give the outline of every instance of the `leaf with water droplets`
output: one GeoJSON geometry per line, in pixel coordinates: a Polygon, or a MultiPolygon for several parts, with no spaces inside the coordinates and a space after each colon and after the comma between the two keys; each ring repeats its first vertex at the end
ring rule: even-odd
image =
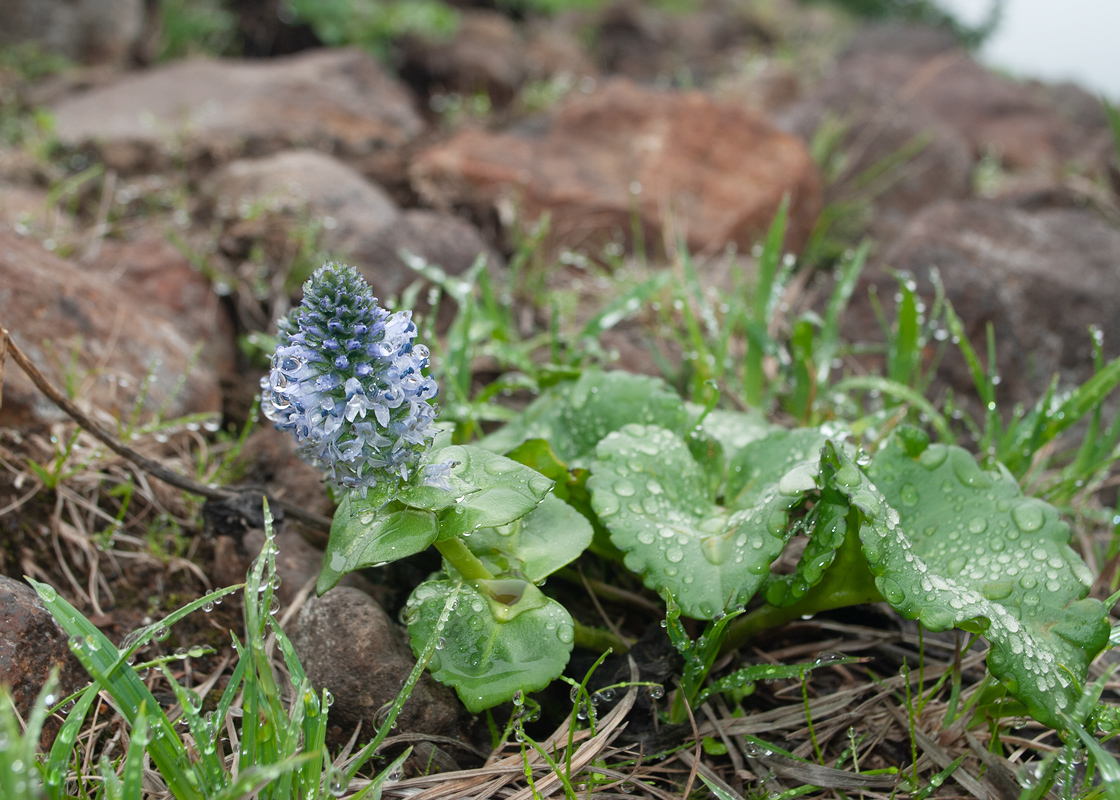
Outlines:
{"type": "Polygon", "coordinates": [[[588,484],[595,513],[610,532],[612,542],[625,553],[626,566],[641,575],[646,585],[657,591],[668,588],[687,616],[709,620],[733,605],[746,602],[758,589],[789,537],[788,513],[803,499],[803,493],[781,494],[773,484],[747,508],[729,508],[712,503],[708,493],[709,477],[694,458],[686,443],[671,431],[661,428],[634,424],[607,436],[599,445],[588,484]]]}
{"type": "Polygon", "coordinates": [[[336,585],[344,575],[358,569],[397,560],[422,551],[435,542],[439,533],[438,519],[435,512],[409,507],[394,501],[376,510],[369,509],[355,493],[346,493],[335,513],[316,588],[320,595],[336,585]]]}
{"type": "Polygon", "coordinates": [[[475,446],[452,446],[439,452],[441,460],[450,459],[455,465],[451,472],[474,487],[475,491],[462,496],[439,511],[439,540],[447,539],[484,528],[503,526],[521,518],[535,508],[552,489],[553,481],[532,469],[512,460],[475,446]]]}
{"type": "Polygon", "coordinates": [[[588,369],[575,381],[558,384],[547,390],[506,426],[481,440],[477,445],[496,452],[506,452],[527,440],[537,438],[547,439],[558,457],[572,467],[586,467],[594,457],[596,445],[608,434],[629,423],[640,422],[659,425],[684,434],[694,423],[680,397],[659,379],[620,371],[603,372],[597,369],[588,369]]]}
{"type": "Polygon", "coordinates": [[[541,581],[554,572],[577,558],[591,544],[592,528],[586,518],[569,505],[550,494],[536,508],[520,519],[499,528],[483,528],[473,533],[466,541],[467,547],[494,572],[503,574],[516,573],[535,583],[541,581]]]}
{"type": "Polygon", "coordinates": [[[955,626],[982,632],[991,644],[988,667],[1040,722],[1062,728],[1062,716],[1078,701],[1090,661],[1108,644],[1109,626],[1103,604],[1087,596],[1093,576],[1069,545],[1070,529],[1050,504],[1023,495],[1017,482],[1001,464],[994,470],[980,469],[972,455],[960,447],[935,444],[920,448],[896,433],[882,445],[868,469],[869,482],[848,494],[868,520],[861,533],[864,552],[881,593],[900,613],[937,632],[955,626]]]}
{"type": "Polygon", "coordinates": [[[574,623],[565,608],[542,593],[531,582],[510,580],[479,581],[474,585],[463,584],[456,607],[442,630],[435,630],[447,597],[458,583],[447,580],[423,582],[410,596],[405,612],[412,648],[418,657],[431,637],[444,637],[446,644],[434,653],[428,666],[436,680],[453,687],[468,710],[477,713],[511,699],[517,691],[530,692],[542,689],[560,675],[568,661],[574,640],[574,623]]]}
{"type": "Polygon", "coordinates": [[[725,490],[726,503],[736,508],[748,508],[755,500],[789,474],[796,475],[795,468],[808,464],[809,471],[805,473],[810,482],[800,486],[790,488],[791,495],[813,488],[810,484],[820,458],[820,450],[827,438],[818,428],[802,428],[792,430],[778,429],[740,449],[731,459],[725,490]]]}

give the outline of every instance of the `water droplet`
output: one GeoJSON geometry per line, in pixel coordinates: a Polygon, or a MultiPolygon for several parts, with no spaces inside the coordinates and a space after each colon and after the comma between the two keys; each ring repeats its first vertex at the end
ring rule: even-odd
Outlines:
{"type": "Polygon", "coordinates": [[[41,585],[37,587],[40,597],[47,602],[52,602],[57,599],[57,593],[55,589],[48,585],[41,585]]]}
{"type": "Polygon", "coordinates": [[[876,584],[887,601],[894,605],[902,603],[906,597],[904,592],[900,586],[893,580],[889,578],[876,578],[876,584]]]}
{"type": "Polygon", "coordinates": [[[1014,507],[1011,513],[1013,521],[1018,528],[1025,533],[1030,533],[1039,530],[1043,525],[1045,520],[1042,508],[1037,504],[1029,500],[1014,507]]]}
{"type": "Polygon", "coordinates": [[[911,507],[915,506],[919,501],[919,495],[916,487],[910,483],[904,483],[900,489],[900,498],[901,502],[904,506],[911,507]]]}
{"type": "Polygon", "coordinates": [[[206,613],[209,613],[213,611],[215,607],[214,603],[212,601],[208,601],[202,606],[202,610],[206,613]]]}
{"type": "Polygon", "coordinates": [[[558,626],[556,633],[558,640],[564,644],[570,644],[574,642],[574,628],[571,624],[565,623],[558,626]]]}
{"type": "Polygon", "coordinates": [[[666,551],[666,559],[672,563],[678,563],[683,560],[684,556],[683,550],[679,547],[673,546],[666,551]]]}
{"type": "Polygon", "coordinates": [[[649,686],[649,694],[651,698],[655,700],[663,698],[665,694],[664,686],[660,684],[653,684],[649,686]]]}
{"type": "Polygon", "coordinates": [[[988,526],[988,522],[986,518],[977,516],[970,520],[968,527],[970,532],[974,534],[980,534],[986,531],[988,526]]]}
{"type": "Polygon", "coordinates": [[[627,479],[623,478],[614,483],[614,493],[621,497],[630,497],[634,495],[636,490],[632,482],[627,479]]]}

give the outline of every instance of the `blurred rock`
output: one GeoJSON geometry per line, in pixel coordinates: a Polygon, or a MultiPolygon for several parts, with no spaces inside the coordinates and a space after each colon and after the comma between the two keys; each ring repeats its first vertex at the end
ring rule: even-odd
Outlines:
{"type": "Polygon", "coordinates": [[[419,35],[404,36],[400,44],[404,59],[401,69],[401,76],[424,94],[439,92],[457,92],[468,95],[485,92],[496,106],[503,106],[511,100],[525,78],[525,45],[517,26],[505,15],[490,10],[466,10],[461,13],[458,29],[448,40],[441,40],[419,35]]]}
{"type": "Polygon", "coordinates": [[[686,15],[638,0],[616,0],[599,15],[594,49],[605,72],[621,75],[640,82],[700,86],[732,68],[737,53],[747,46],[770,43],[771,35],[740,3],[707,1],[686,15]]]}
{"type": "Polygon", "coordinates": [[[141,35],[145,18],[144,0],[0,0],[0,46],[34,42],[47,51],[63,56],[71,61],[88,64],[122,63],[128,60],[141,35]]]}
{"type": "MultiPolygon", "coordinates": [[[[152,374],[144,399],[144,409],[150,413],[161,409],[164,418],[221,410],[221,399],[216,368],[205,358],[195,359],[195,343],[168,318],[168,314],[127,291],[58,258],[37,243],[0,228],[0,319],[29,358],[58,387],[70,391],[82,402],[125,418],[131,414],[146,375],[152,374]]],[[[62,414],[23,374],[9,357],[5,372],[3,405],[0,409],[0,424],[16,424],[34,419],[59,419],[62,414]]]]}
{"type": "Polygon", "coordinates": [[[635,209],[650,241],[658,241],[661,225],[669,218],[694,250],[720,248],[729,242],[748,248],[770,223],[784,193],[791,195],[790,247],[802,243],[820,208],[820,182],[810,156],[801,143],[747,110],[718,104],[699,92],[655,91],[619,79],[592,93],[570,95],[549,118],[497,133],[468,128],[419,154],[412,167],[413,184],[421,195],[438,208],[465,206],[482,218],[511,205],[525,222],[549,212],[551,244],[572,247],[603,243],[629,234],[635,209]]]}
{"type": "Polygon", "coordinates": [[[23,583],[0,574],[0,684],[9,688],[17,710],[25,720],[53,668],[59,669],[59,685],[55,693],[56,699],[61,699],[90,683],[88,675],[69,649],[67,635],[43,605],[36,592],[23,583]]]}
{"type": "Polygon", "coordinates": [[[920,121],[930,120],[930,126],[947,125],[966,140],[975,159],[987,153],[995,154],[1006,168],[1058,172],[1072,163],[1084,170],[1100,170],[1101,145],[1108,134],[1102,120],[1095,121],[1083,114],[1063,113],[1040,86],[1017,82],[990,71],[953,46],[945,34],[924,29],[892,26],[863,32],[798,114],[802,118],[798,128],[804,135],[810,134],[828,112],[842,116],[873,114],[885,119],[901,112],[921,111],[920,121]]]}
{"type": "MultiPolygon", "coordinates": [[[[935,267],[974,347],[984,353],[987,323],[994,325],[999,373],[998,401],[1007,409],[1013,403],[1033,404],[1046,390],[1054,374],[1059,374],[1063,387],[1084,382],[1094,371],[1088,326],[1095,323],[1103,329],[1106,359],[1120,355],[1120,343],[1112,330],[1120,312],[1120,232],[1088,210],[1049,209],[1033,212],[985,201],[941,202],[918,213],[869,269],[854,293],[850,312],[845,316],[846,336],[865,341],[881,337],[866,291],[873,285],[889,319],[893,319],[896,282],[883,267],[910,272],[920,295],[932,300],[934,290],[929,275],[935,267]]],[[[958,396],[975,395],[967,366],[951,345],[939,372],[958,396]]]]}
{"type": "Polygon", "coordinates": [[[52,105],[58,138],[66,147],[94,147],[108,167],[126,172],[171,167],[174,155],[191,163],[221,163],[243,155],[263,155],[299,145],[354,158],[406,144],[424,128],[408,92],[385,73],[372,56],[355,49],[317,50],[264,61],[190,59],[122,77],[111,85],[61,99],[52,105]]]}
{"type": "Polygon", "coordinates": [[[463,272],[483,252],[495,267],[502,262],[471,225],[451,214],[419,210],[401,211],[381,188],[338,160],[315,151],[301,150],[280,153],[263,159],[235,161],[214,175],[205,189],[219,217],[230,219],[221,245],[233,257],[245,256],[254,242],[268,238],[277,249],[283,247],[302,217],[323,220],[320,245],[337,257],[360,269],[380,299],[397,296],[418,276],[397,255],[403,248],[454,275],[463,272]],[[255,204],[270,209],[268,213],[245,219],[235,211],[255,204]]]}
{"type": "MultiPolygon", "coordinates": [[[[321,597],[309,601],[300,612],[290,633],[290,638],[311,681],[318,688],[327,687],[336,699],[330,710],[330,727],[340,728],[341,738],[346,738],[360,721],[365,735],[371,735],[378,727],[378,713],[384,705],[394,700],[416,662],[403,629],[393,623],[371,597],[355,589],[337,587],[321,597]]],[[[426,671],[416,685],[398,720],[399,729],[404,733],[456,736],[461,708],[452,690],[436,683],[426,671]]]]}

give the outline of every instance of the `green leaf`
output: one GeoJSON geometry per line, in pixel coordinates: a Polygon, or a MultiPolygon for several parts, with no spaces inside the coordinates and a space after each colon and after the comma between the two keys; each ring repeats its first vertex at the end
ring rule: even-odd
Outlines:
{"type": "Polygon", "coordinates": [[[683,441],[671,431],[653,426],[629,425],[605,438],[599,445],[588,486],[596,514],[610,532],[612,542],[625,553],[626,566],[641,576],[648,587],[657,591],[668,589],[688,617],[711,619],[731,605],[745,603],[756,591],[789,538],[788,513],[805,495],[800,489],[783,495],[775,485],[759,493],[749,508],[730,509],[712,503],[707,493],[708,479],[683,441]]]}
{"type": "Polygon", "coordinates": [[[478,447],[470,446],[453,446],[440,451],[441,460],[451,459],[456,464],[452,472],[477,490],[460,497],[439,512],[439,539],[447,539],[484,528],[501,526],[517,520],[535,508],[552,489],[553,481],[532,469],[512,460],[478,447]]]}
{"type": "Polygon", "coordinates": [[[725,491],[725,498],[728,505],[736,508],[748,508],[796,467],[804,466],[803,483],[807,489],[812,487],[812,477],[816,472],[821,450],[827,437],[817,428],[790,429],[774,429],[764,437],[751,442],[737,452],[731,460],[725,491]]]}
{"type": "Polygon", "coordinates": [[[629,423],[640,422],[657,425],[682,433],[690,427],[689,416],[680,397],[657,378],[616,371],[611,373],[589,368],[577,381],[558,384],[545,392],[505,427],[479,441],[478,446],[496,452],[507,452],[526,440],[540,438],[548,440],[557,457],[571,467],[586,467],[594,457],[595,447],[607,434],[629,423]]]}
{"type": "Polygon", "coordinates": [[[452,491],[421,485],[416,477],[390,502],[370,491],[365,498],[352,491],[345,495],[335,514],[317,585],[319,595],[333,587],[346,574],[357,569],[391,562],[422,551],[439,539],[448,539],[482,528],[508,524],[532,510],[549,492],[553,482],[531,469],[478,447],[450,446],[428,453],[425,463],[436,463],[450,460],[453,464],[449,478],[452,491]]]}
{"type": "Polygon", "coordinates": [[[505,575],[517,575],[533,583],[538,583],[549,575],[577,558],[590,545],[592,538],[592,527],[585,517],[569,505],[556,497],[549,494],[536,508],[520,519],[498,528],[484,528],[473,533],[466,541],[467,546],[493,572],[505,575]]]}
{"type": "Polygon", "coordinates": [[[447,596],[459,583],[447,580],[424,582],[411,594],[404,613],[414,653],[418,655],[432,636],[442,636],[444,641],[432,656],[428,666],[436,680],[453,687],[469,712],[476,713],[511,699],[516,691],[533,692],[544,688],[561,673],[568,660],[574,639],[574,624],[563,606],[542,594],[532,583],[516,580],[477,581],[475,585],[463,584],[457,605],[441,631],[435,630],[447,596]]]}
{"type": "Polygon", "coordinates": [[[436,540],[439,534],[438,519],[435,512],[407,507],[398,502],[393,502],[375,511],[364,504],[355,493],[347,493],[335,513],[316,588],[320,595],[337,584],[345,574],[358,569],[389,562],[423,551],[436,540]]]}
{"type": "Polygon", "coordinates": [[[879,449],[868,471],[869,480],[847,486],[852,501],[869,520],[861,531],[864,552],[881,594],[902,614],[937,632],[955,626],[983,633],[991,645],[987,661],[991,671],[1037,720],[1057,728],[1063,727],[1061,715],[1073,708],[1080,696],[1089,663],[1108,643],[1109,625],[1103,604],[1087,597],[1093,575],[1069,546],[1070,530],[1052,506],[1040,500],[1023,496],[1016,480],[999,464],[996,470],[982,470],[968,451],[955,446],[935,444],[919,451],[920,438],[894,435],[879,449]]]}

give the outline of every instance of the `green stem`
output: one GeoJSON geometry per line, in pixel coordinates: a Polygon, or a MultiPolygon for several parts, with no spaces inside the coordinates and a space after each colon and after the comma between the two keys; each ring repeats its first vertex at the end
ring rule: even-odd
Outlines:
{"type": "Polygon", "coordinates": [[[573,620],[575,628],[575,637],[574,642],[575,646],[595,651],[602,652],[610,649],[617,654],[623,654],[629,651],[629,645],[623,640],[612,632],[608,630],[591,626],[587,626],[573,620]]]}
{"type": "Polygon", "coordinates": [[[485,566],[469,549],[461,539],[457,538],[435,541],[435,547],[447,561],[459,574],[465,581],[494,580],[495,577],[485,566]]]}
{"type": "Polygon", "coordinates": [[[833,563],[826,571],[821,581],[793,604],[779,607],[764,605],[732,622],[721,649],[722,654],[737,649],[763,631],[777,627],[798,618],[837,608],[883,601],[862,552],[859,536],[859,512],[853,509],[849,514],[847,533],[833,563]]]}

